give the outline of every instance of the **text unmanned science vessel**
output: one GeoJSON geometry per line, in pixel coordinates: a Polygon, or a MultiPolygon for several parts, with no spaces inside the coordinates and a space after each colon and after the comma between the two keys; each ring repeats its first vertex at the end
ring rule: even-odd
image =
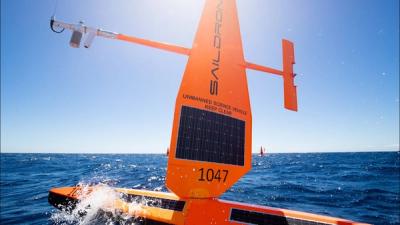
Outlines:
{"type": "MultiPolygon", "coordinates": [[[[83,37],[85,47],[89,48],[96,36],[121,40],[144,45],[188,56],[188,60],[176,100],[166,179],[166,187],[173,193],[168,193],[118,188],[114,190],[117,197],[109,206],[108,210],[121,215],[129,215],[139,219],[144,224],[258,224],[281,225],[340,225],[363,224],[341,219],[288,210],[228,201],[217,199],[251,169],[252,131],[252,120],[246,73],[246,68],[273,74],[283,77],[284,97],[284,107],[297,112],[297,95],[293,72],[294,56],[294,44],[287,40],[282,40],[283,69],[279,70],[247,62],[244,57],[235,0],[206,0],[202,16],[192,48],[187,48],[143,39],[90,27],[83,24],[71,24],[51,19],[50,24],[53,31],[60,33],[65,29],[72,30],[72,35],[70,43],[72,47],[79,47],[83,37]],[[144,199],[146,203],[138,207],[134,203],[144,199]]],[[[79,203],[91,197],[101,186],[84,187],[83,186],[52,188],[49,193],[49,202],[57,208],[73,211],[79,203]]],[[[91,207],[90,204],[79,210],[82,215],[91,207]]]]}

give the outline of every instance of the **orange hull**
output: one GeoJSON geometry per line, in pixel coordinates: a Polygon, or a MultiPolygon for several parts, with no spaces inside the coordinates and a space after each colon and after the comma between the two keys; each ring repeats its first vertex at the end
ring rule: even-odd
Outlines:
{"type": "MultiPolygon", "coordinates": [[[[289,210],[234,202],[214,198],[204,199],[183,199],[171,193],[148,191],[142,190],[117,188],[116,191],[122,197],[114,202],[114,210],[140,218],[146,223],[157,224],[189,224],[193,225],[204,224],[249,224],[298,225],[366,225],[367,224],[331,217],[289,210]],[[132,203],[141,198],[147,199],[147,204],[133,210],[129,208],[132,203]]],[[[61,188],[54,188],[49,191],[49,203],[58,208],[70,210],[74,209],[76,204],[92,192],[96,187],[87,188],[84,192],[81,187],[63,187],[61,188]]]]}

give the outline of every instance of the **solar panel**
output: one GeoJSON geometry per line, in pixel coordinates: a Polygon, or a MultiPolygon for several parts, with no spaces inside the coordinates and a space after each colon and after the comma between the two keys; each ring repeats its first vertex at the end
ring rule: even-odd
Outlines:
{"type": "Polygon", "coordinates": [[[243,210],[239,209],[232,208],[231,211],[230,220],[233,221],[242,222],[251,224],[264,225],[262,224],[277,225],[328,225],[330,224],[319,222],[309,221],[300,219],[285,217],[284,216],[268,214],[259,212],[243,210]]]}
{"type": "Polygon", "coordinates": [[[179,127],[176,154],[176,158],[183,159],[228,164],[244,166],[244,154],[245,122],[228,116],[208,111],[186,106],[182,106],[181,110],[179,127]]]}
{"type": "Polygon", "coordinates": [[[185,201],[182,201],[169,199],[154,197],[139,195],[123,193],[121,191],[121,195],[124,200],[130,203],[135,202],[140,202],[144,200],[145,200],[146,204],[146,206],[154,207],[166,209],[177,211],[183,211],[183,209],[185,205],[185,201]]]}

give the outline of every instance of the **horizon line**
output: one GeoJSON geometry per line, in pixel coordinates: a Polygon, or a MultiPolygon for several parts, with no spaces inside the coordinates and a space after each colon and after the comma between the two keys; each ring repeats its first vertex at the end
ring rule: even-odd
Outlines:
{"type": "MultiPolygon", "coordinates": [[[[99,154],[103,155],[110,154],[122,154],[120,155],[127,154],[132,155],[139,154],[160,155],[165,155],[165,152],[111,152],[49,152],[45,151],[41,152],[37,152],[31,151],[33,152],[25,151],[18,152],[6,151],[0,151],[0,154],[99,154]]],[[[390,152],[399,152],[400,154],[400,149],[383,149],[381,150],[338,150],[316,151],[293,151],[283,152],[285,151],[269,152],[265,153],[266,155],[271,154],[296,154],[323,153],[369,153],[390,152]]],[[[252,156],[254,154],[259,154],[259,152],[252,152],[252,156]]]]}

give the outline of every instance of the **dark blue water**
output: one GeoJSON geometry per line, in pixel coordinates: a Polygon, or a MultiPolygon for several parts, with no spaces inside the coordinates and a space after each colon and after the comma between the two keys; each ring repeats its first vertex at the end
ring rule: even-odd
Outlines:
{"type": "MultiPolygon", "coordinates": [[[[221,198],[232,200],[268,206],[298,210],[344,218],[379,225],[400,224],[400,189],[399,185],[400,155],[397,151],[385,153],[355,153],[271,154],[266,157],[253,156],[253,169],[226,193],[221,198]]],[[[106,154],[102,155],[80,154],[1,154],[1,224],[56,224],[51,218],[57,211],[50,206],[47,201],[47,192],[51,187],[72,186],[78,183],[106,183],[108,186],[167,191],[164,186],[167,158],[161,155],[116,155],[106,154]]]]}

